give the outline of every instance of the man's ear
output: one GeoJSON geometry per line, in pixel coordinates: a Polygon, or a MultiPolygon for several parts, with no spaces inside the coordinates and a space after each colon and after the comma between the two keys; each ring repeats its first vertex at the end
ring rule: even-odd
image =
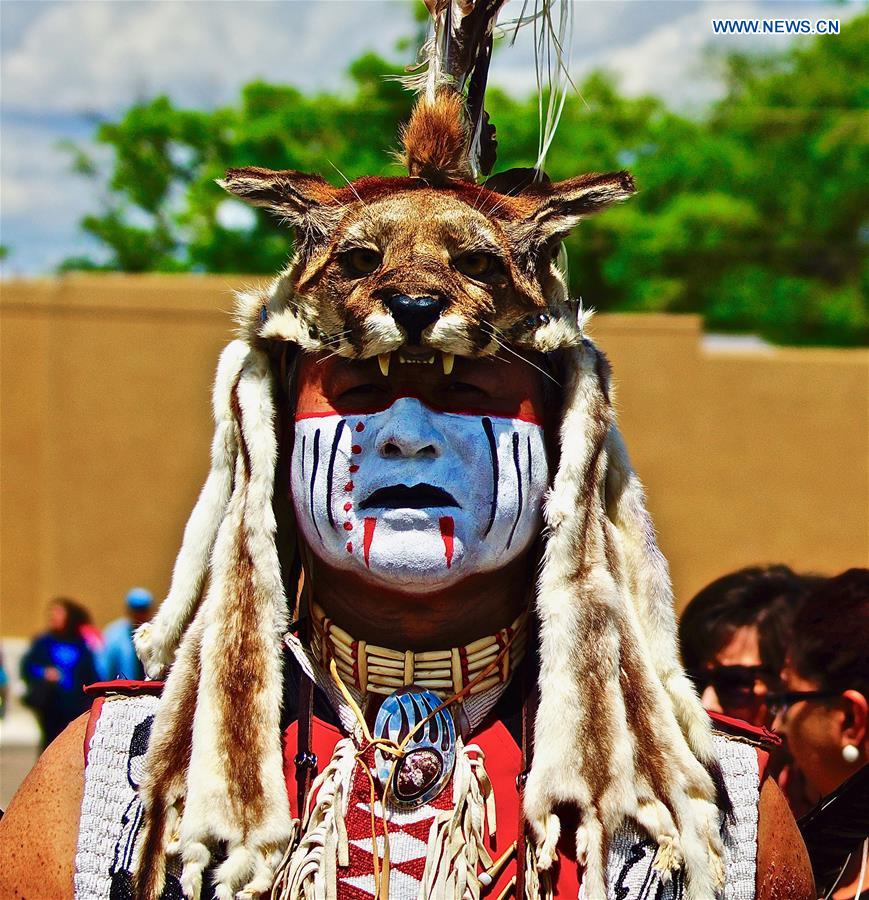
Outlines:
{"type": "Polygon", "coordinates": [[[305,226],[319,228],[335,216],[328,214],[335,212],[334,205],[337,190],[319,176],[291,170],[276,171],[258,167],[243,167],[228,170],[224,179],[218,180],[218,184],[230,193],[253,205],[267,208],[284,217],[294,227],[305,226]],[[334,208],[327,213],[324,208],[330,205],[334,208]]]}
{"type": "MultiPolygon", "coordinates": [[[[591,173],[545,186],[540,191],[540,201],[525,224],[531,228],[530,239],[532,243],[538,245],[565,237],[583,218],[598,212],[616,202],[625,200],[636,192],[634,180],[627,171],[604,174],[591,173]]],[[[528,196],[533,196],[535,192],[531,191],[528,196]]]]}

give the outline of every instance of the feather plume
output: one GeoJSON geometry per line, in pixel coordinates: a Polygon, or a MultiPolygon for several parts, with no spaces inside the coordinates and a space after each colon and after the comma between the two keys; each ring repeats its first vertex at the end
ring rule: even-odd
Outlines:
{"type": "MultiPolygon", "coordinates": [[[[431,34],[420,52],[420,61],[410,74],[399,79],[405,86],[421,95],[409,126],[404,132],[405,158],[413,164],[410,174],[420,174],[420,159],[429,160],[427,172],[437,160],[433,154],[424,154],[425,144],[418,149],[412,142],[419,132],[430,136],[434,119],[431,111],[440,105],[442,114],[446,111],[442,98],[447,91],[458,100],[453,113],[458,116],[443,129],[444,142],[454,148],[456,131],[460,131],[465,143],[461,149],[465,162],[457,166],[455,152],[448,155],[450,169],[441,170],[441,177],[473,177],[491,172],[495,161],[496,149],[495,130],[485,110],[485,94],[498,16],[506,0],[425,0],[432,18],[431,34]],[[417,116],[426,118],[427,128],[413,124],[417,116]]],[[[525,24],[533,27],[539,106],[540,135],[536,168],[541,170],[566,100],[566,87],[570,80],[567,71],[572,21],[571,3],[566,0],[536,0],[532,10],[507,23],[517,31],[525,24]]]]}

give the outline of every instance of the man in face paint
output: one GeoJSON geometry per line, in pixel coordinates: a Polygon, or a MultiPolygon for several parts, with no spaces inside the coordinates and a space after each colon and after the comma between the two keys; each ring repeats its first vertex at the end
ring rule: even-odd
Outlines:
{"type": "Polygon", "coordinates": [[[455,627],[455,637],[467,640],[472,630],[484,635],[511,621],[525,602],[531,580],[527,553],[539,531],[542,498],[550,480],[543,426],[544,410],[541,374],[525,362],[458,358],[448,375],[435,357],[429,364],[396,354],[387,375],[375,361],[303,358],[298,372],[295,431],[291,472],[292,497],[301,532],[312,553],[313,578],[317,595],[328,599],[328,611],[364,638],[390,633],[422,648],[431,634],[441,643],[455,627]]]}

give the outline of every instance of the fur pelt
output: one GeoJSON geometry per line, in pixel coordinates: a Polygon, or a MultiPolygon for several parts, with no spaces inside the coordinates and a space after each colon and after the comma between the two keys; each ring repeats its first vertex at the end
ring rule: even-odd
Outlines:
{"type": "Polygon", "coordinates": [[[237,453],[236,428],[230,401],[232,387],[237,379],[250,348],[242,341],[234,341],[224,349],[219,362],[213,392],[213,409],[215,428],[211,451],[211,469],[186,526],[182,543],[173,572],[170,591],[153,619],[137,629],[134,640],[137,653],[149,677],[161,678],[172,661],[182,634],[197,610],[205,583],[209,560],[221,519],[232,492],[234,467],[237,453]]]}
{"type": "Polygon", "coordinates": [[[468,147],[470,135],[465,117],[463,100],[455,91],[444,87],[432,101],[425,97],[419,100],[407,125],[402,129],[401,138],[404,150],[401,161],[411,176],[423,178],[432,184],[446,183],[451,180],[470,180],[473,176],[468,159],[468,147]]]}
{"type": "MultiPolygon", "coordinates": [[[[203,871],[218,848],[227,854],[215,874],[215,895],[224,900],[244,890],[253,895],[270,889],[273,872],[291,836],[291,819],[283,775],[280,723],[282,689],[281,636],[287,627],[287,609],[276,545],[276,523],[272,505],[277,449],[270,360],[263,352],[235,344],[225,353],[221,374],[236,373],[219,382],[224,394],[216,401],[218,434],[226,428],[226,409],[234,436],[224,444],[234,450],[231,498],[225,503],[197,504],[185,538],[194,536],[197,551],[210,541],[198,538],[217,531],[209,557],[207,592],[180,642],[154,725],[141,792],[145,813],[142,849],[136,865],[137,897],[156,900],[162,890],[167,855],[179,857],[183,866],[181,882],[187,897],[199,898],[203,871]],[[203,509],[215,517],[203,523],[203,509]]],[[[170,599],[183,598],[177,605],[170,604],[162,620],[171,636],[194,607],[187,565],[178,565],[170,599]]],[[[168,655],[173,640],[164,638],[160,651],[168,655]]],[[[180,557],[194,556],[189,546],[183,546],[180,557]]]]}
{"type": "Polygon", "coordinates": [[[611,837],[626,820],[636,821],[659,845],[655,866],[666,872],[685,867],[688,896],[694,900],[714,898],[724,876],[715,781],[701,763],[713,763],[710,723],[680,669],[675,648],[675,629],[666,564],[658,551],[636,476],[632,471],[615,424],[609,392],[609,370],[604,355],[587,339],[581,347],[563,351],[564,411],[561,427],[560,463],[544,510],[548,535],[537,595],[541,645],[540,700],[535,725],[534,756],[525,791],[525,811],[543,868],[554,862],[560,826],[555,807],[566,802],[578,805],[581,817],[576,837],[578,857],[585,866],[584,886],[589,900],[605,900],[606,857],[611,837]]]}

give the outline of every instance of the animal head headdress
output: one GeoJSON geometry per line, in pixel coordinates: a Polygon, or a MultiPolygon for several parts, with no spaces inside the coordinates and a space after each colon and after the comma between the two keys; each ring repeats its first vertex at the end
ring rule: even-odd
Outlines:
{"type": "Polygon", "coordinates": [[[222,183],[227,191],[281,215],[296,231],[296,253],[269,289],[240,297],[241,339],[230,344],[220,360],[214,392],[215,431],[211,470],[186,528],[168,596],[152,622],[139,629],[135,643],[151,677],[169,674],[154,728],[142,793],[146,816],[138,867],[139,894],[147,900],[158,897],[168,856],[181,857],[185,893],[197,897],[204,869],[219,845],[228,854],[215,873],[218,897],[266,892],[291,835],[280,739],[281,639],[296,598],[300,564],[292,517],[275,488],[279,462],[279,426],[287,370],[298,353],[326,351],[357,359],[378,356],[387,370],[391,352],[439,355],[447,372],[455,355],[480,356],[533,350],[547,355],[561,387],[560,456],[545,508],[545,548],[537,589],[541,663],[533,758],[524,793],[524,809],[540,868],[555,860],[559,803],[576,803],[581,817],[576,839],[588,897],[604,897],[608,842],[627,819],[640,825],[659,846],[656,865],[666,872],[684,865],[689,898],[713,898],[723,876],[710,723],[678,662],[669,575],[615,420],[607,361],[582,332],[583,318],[555,261],[560,240],[582,219],[635,192],[629,173],[587,174],[552,184],[538,169],[509,171],[477,183],[494,159],[494,135],[482,106],[494,22],[503,0],[427,0],[436,23],[420,96],[402,138],[408,177],[362,179],[335,188],[317,175],[252,168],[231,169],[222,183]]]}

